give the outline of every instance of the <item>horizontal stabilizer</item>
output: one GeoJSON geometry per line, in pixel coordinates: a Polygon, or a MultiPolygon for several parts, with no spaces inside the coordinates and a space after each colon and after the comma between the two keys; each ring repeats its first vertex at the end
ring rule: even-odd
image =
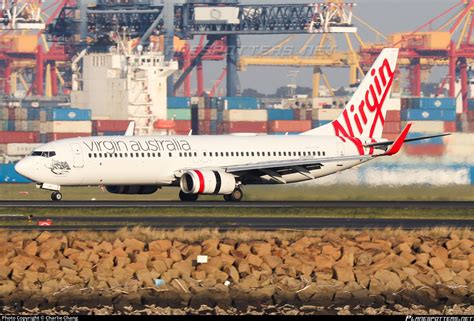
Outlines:
{"type": "MultiPolygon", "coordinates": [[[[451,135],[450,133],[447,133],[443,134],[429,136],[426,136],[408,139],[406,139],[405,138],[404,143],[406,143],[423,140],[434,138],[442,137],[451,135]]],[[[387,141],[385,142],[373,143],[365,145],[364,146],[368,148],[373,147],[381,147],[388,146],[392,145],[395,141],[387,141]]]]}

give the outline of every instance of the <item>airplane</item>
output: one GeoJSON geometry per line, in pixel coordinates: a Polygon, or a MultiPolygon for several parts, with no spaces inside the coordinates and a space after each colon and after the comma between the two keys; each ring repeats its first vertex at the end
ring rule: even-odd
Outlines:
{"type": "Polygon", "coordinates": [[[133,136],[133,122],[124,136],[83,137],[60,140],[48,143],[37,148],[29,155],[16,164],[15,171],[37,183],[38,188],[49,190],[53,201],[59,201],[63,198],[60,190],[62,186],[103,186],[108,192],[116,194],[152,194],[163,187],[176,186],[180,188],[179,200],[190,202],[196,201],[200,195],[222,195],[226,201],[235,202],[243,199],[243,185],[253,185],[288,184],[316,179],[346,170],[374,159],[397,154],[404,143],[419,140],[450,135],[446,134],[407,139],[411,124],[407,125],[394,141],[381,138],[395,73],[399,49],[387,48],[382,51],[339,117],[332,122],[299,135],[273,136],[235,136],[231,135],[213,136],[133,136]]]}

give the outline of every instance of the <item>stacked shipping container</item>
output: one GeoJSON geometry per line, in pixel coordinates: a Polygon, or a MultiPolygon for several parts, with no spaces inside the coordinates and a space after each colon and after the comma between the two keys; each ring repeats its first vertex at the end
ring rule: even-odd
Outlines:
{"type": "MultiPolygon", "coordinates": [[[[412,123],[412,132],[410,137],[417,137],[456,131],[456,100],[453,98],[406,98],[402,99],[401,126],[403,127],[408,123],[412,123]]],[[[405,145],[405,151],[408,155],[419,156],[441,156],[445,154],[446,148],[442,139],[435,139],[422,142],[405,145]]]]}

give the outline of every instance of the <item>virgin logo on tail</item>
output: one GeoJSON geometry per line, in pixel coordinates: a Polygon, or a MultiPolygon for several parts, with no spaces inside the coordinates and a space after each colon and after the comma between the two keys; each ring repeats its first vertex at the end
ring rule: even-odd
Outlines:
{"type": "Polygon", "coordinates": [[[359,151],[360,155],[364,155],[364,149],[363,144],[360,138],[372,138],[379,124],[383,128],[385,120],[385,112],[383,108],[384,103],[391,88],[394,79],[395,71],[391,68],[389,60],[385,58],[380,67],[374,66],[367,77],[370,77],[371,81],[364,94],[360,94],[358,90],[353,98],[360,100],[353,103],[351,102],[350,107],[346,108],[340,117],[332,123],[336,135],[344,141],[346,138],[354,143],[359,151]]]}

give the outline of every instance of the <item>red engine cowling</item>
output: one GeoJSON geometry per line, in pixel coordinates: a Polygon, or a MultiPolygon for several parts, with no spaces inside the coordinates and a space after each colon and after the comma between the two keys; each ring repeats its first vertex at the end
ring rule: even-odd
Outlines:
{"type": "Polygon", "coordinates": [[[110,193],[115,194],[119,194],[140,195],[151,194],[155,193],[158,189],[158,186],[150,185],[113,185],[109,186],[106,186],[106,190],[110,193]]]}
{"type": "Polygon", "coordinates": [[[230,194],[233,192],[236,186],[236,181],[233,175],[223,171],[213,170],[192,170],[184,173],[180,180],[180,185],[181,189],[184,193],[191,194],[225,195],[230,194]]]}

